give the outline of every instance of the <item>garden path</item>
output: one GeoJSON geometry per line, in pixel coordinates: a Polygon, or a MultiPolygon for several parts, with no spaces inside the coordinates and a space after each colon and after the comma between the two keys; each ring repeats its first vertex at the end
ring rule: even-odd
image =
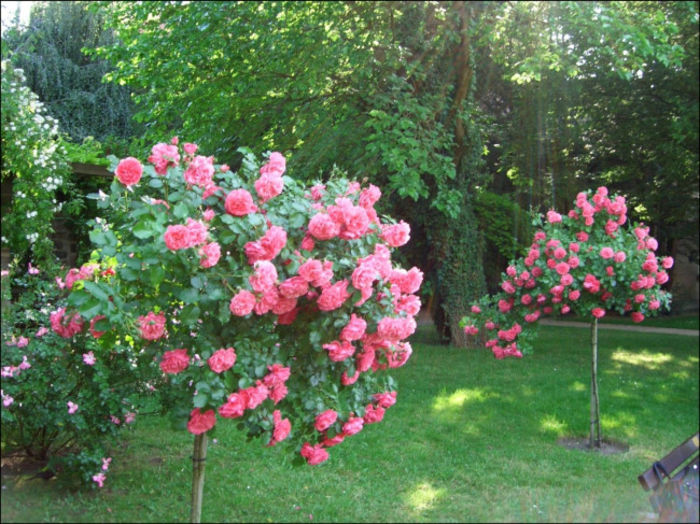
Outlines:
{"type": "MultiPolygon", "coordinates": [[[[633,325],[611,324],[606,324],[598,323],[598,329],[607,329],[654,333],[691,336],[699,337],[700,331],[696,330],[688,329],[649,327],[633,325]]],[[[546,319],[542,319],[538,322],[542,325],[568,327],[590,328],[590,324],[583,322],[546,319]]]]}

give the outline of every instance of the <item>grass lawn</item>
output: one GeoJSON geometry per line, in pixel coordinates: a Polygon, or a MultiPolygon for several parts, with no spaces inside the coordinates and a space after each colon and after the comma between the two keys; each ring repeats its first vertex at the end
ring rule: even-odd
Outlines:
{"type": "MultiPolygon", "coordinates": [[[[599,333],[601,408],[604,437],[629,444],[629,452],[608,456],[560,447],[556,441],[563,436],[585,436],[588,428],[589,332],[584,329],[542,326],[534,356],[497,361],[486,350],[465,350],[435,345],[432,327],[423,325],[413,339],[414,355],[396,374],[400,385],[397,405],[388,410],[383,423],[372,425],[331,450],[331,459],[322,466],[294,468],[286,464],[281,454],[256,442],[247,443],[233,425],[220,420],[215,443],[209,445],[202,517],[204,521],[304,522],[495,521],[502,522],[639,521],[651,508],[636,476],[698,430],[698,338],[605,330],[599,333]]],[[[172,432],[164,419],[145,416],[112,454],[113,462],[104,490],[75,490],[59,481],[2,479],[2,521],[141,522],[186,522],[189,518],[192,440],[190,434],[172,432]]]]}

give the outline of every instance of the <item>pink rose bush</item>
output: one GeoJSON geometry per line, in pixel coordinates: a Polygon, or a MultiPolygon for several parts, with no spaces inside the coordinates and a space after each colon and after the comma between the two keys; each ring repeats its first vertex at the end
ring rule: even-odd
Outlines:
{"type": "Polygon", "coordinates": [[[109,218],[95,223],[91,236],[97,252],[94,270],[70,286],[67,307],[54,312],[50,325],[60,337],[73,337],[85,332],[93,319],[99,319],[100,341],[128,335],[146,362],[150,380],[173,407],[170,414],[196,436],[208,432],[224,419],[233,419],[267,446],[287,446],[299,460],[315,466],[330,458],[328,449],[361,432],[366,424],[381,422],[396,399],[396,384],[387,371],[405,364],[413,351],[406,339],[414,333],[421,300],[417,296],[424,275],[418,268],[404,269],[392,262],[392,252],[410,240],[410,225],[381,220],[373,207],[382,196],[378,187],[336,178],[309,188],[287,176],[285,156],[273,151],[260,168],[252,154],[243,149],[242,168],[237,172],[214,163],[213,158],[197,155],[196,144],[171,142],[155,145],[139,173],[133,160],[112,158],[112,169],[118,170],[108,196],[92,195],[109,218]]]}
{"type": "Polygon", "coordinates": [[[648,226],[628,224],[625,197],[609,195],[605,186],[594,191],[582,192],[577,195],[574,209],[564,216],[550,210],[524,256],[510,263],[503,277],[500,293],[482,299],[460,323],[468,335],[481,335],[497,359],[511,356],[520,357],[530,349],[538,319],[543,315],[575,313],[582,318],[599,319],[611,311],[630,315],[634,322],[641,322],[646,316],[653,315],[670,304],[670,294],[659,287],[669,280],[666,270],[673,266],[673,258],[655,254],[658,244],[650,235],[648,226]]]}
{"type": "MultiPolygon", "coordinates": [[[[158,384],[161,373],[153,374],[159,368],[151,355],[141,354],[140,344],[129,345],[124,338],[119,339],[107,315],[98,313],[105,306],[115,312],[122,308],[119,296],[105,291],[109,282],[116,282],[115,260],[100,262],[94,260],[76,268],[53,268],[46,263],[34,271],[22,271],[14,276],[4,275],[2,285],[3,302],[2,329],[2,423],[3,445],[8,453],[20,449],[33,455],[47,457],[50,469],[76,472],[87,483],[98,487],[107,480],[106,469],[100,469],[110,440],[123,431],[121,421],[133,424],[149,393],[147,383],[158,384]],[[8,299],[19,285],[21,292],[8,299]],[[91,478],[98,475],[101,482],[91,482],[91,478]],[[66,293],[75,293],[66,300],[66,293]]],[[[144,312],[145,330],[155,335],[167,336],[156,313],[144,312]]],[[[140,336],[141,323],[137,317],[130,320],[133,341],[152,342],[140,336]]]]}

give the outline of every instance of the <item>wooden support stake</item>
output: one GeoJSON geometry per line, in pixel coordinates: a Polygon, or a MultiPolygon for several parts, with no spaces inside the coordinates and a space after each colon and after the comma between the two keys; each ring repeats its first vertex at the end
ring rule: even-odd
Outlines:
{"type": "Polygon", "coordinates": [[[594,447],[601,448],[601,434],[600,417],[599,398],[597,378],[598,343],[597,339],[598,323],[598,319],[594,318],[591,327],[591,344],[592,348],[591,371],[591,391],[590,422],[589,449],[594,447]]]}
{"type": "Polygon", "coordinates": [[[195,435],[194,441],[193,464],[192,493],[191,498],[191,523],[201,523],[201,516],[203,492],[205,465],[207,446],[207,438],[206,433],[195,435]]]}

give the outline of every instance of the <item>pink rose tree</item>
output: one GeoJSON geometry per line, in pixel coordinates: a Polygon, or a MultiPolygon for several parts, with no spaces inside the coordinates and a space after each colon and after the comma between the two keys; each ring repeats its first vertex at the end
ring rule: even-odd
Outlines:
{"type": "Polygon", "coordinates": [[[115,269],[110,277],[72,283],[67,309],[55,327],[71,333],[86,329],[92,318],[103,317],[99,328],[133,338],[135,345],[154,362],[153,373],[163,385],[159,388],[175,421],[195,436],[194,480],[202,481],[206,437],[229,418],[267,446],[286,446],[301,463],[320,464],[330,457],[329,448],[363,431],[364,425],[379,422],[395,399],[396,382],[384,371],[404,365],[413,350],[406,340],[415,330],[420,301],[417,295],[423,275],[416,267],[406,271],[392,263],[391,252],[409,240],[410,226],[382,221],[373,207],[381,194],[380,189],[337,178],[310,188],[285,175],[285,158],[273,151],[260,169],[252,153],[242,149],[242,167],[238,172],[214,164],[211,157],[195,156],[196,146],[190,144],[181,152],[175,143],[155,145],[146,164],[136,166],[136,159],[112,160],[116,176],[108,194],[91,195],[109,219],[97,222],[90,236],[95,246],[94,262],[104,265],[108,260],[115,269]]]}
{"type": "Polygon", "coordinates": [[[611,311],[629,315],[634,322],[642,322],[644,318],[670,306],[671,295],[659,287],[670,279],[667,272],[673,265],[673,258],[656,255],[657,241],[649,235],[649,228],[642,225],[630,225],[627,220],[627,209],[624,196],[609,196],[606,187],[600,187],[594,192],[582,192],[577,195],[574,208],[564,216],[551,210],[534,226],[539,226],[531,245],[523,257],[510,262],[503,276],[501,291],[497,295],[483,297],[460,322],[467,335],[480,335],[496,357],[500,359],[509,356],[521,357],[530,350],[536,333],[537,321],[543,315],[565,315],[571,312],[591,322],[592,357],[590,446],[600,447],[601,438],[597,378],[597,321],[611,311]]]}

